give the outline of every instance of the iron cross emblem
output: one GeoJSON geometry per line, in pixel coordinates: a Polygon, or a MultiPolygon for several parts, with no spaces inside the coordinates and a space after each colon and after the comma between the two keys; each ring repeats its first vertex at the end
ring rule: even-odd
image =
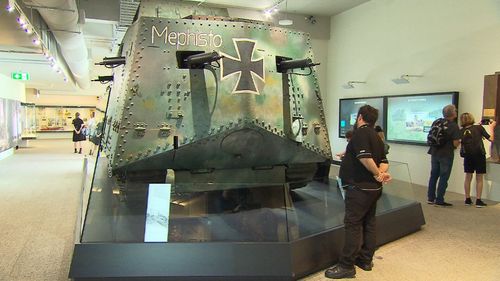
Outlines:
{"type": "Polygon", "coordinates": [[[238,79],[236,85],[231,93],[249,93],[260,94],[254,79],[258,78],[264,82],[264,58],[252,59],[255,48],[256,40],[233,38],[233,41],[238,57],[236,58],[221,52],[224,57],[222,58],[221,71],[221,80],[224,80],[233,75],[238,75],[238,79]]]}

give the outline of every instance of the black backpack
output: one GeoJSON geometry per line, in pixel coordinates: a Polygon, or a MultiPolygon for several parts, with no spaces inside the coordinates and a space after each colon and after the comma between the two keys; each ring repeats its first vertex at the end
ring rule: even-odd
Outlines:
{"type": "Polygon", "coordinates": [[[439,118],[433,122],[427,137],[427,143],[429,146],[440,147],[444,145],[447,142],[448,138],[447,134],[448,124],[448,120],[447,120],[443,118],[439,118]]]}
{"type": "Polygon", "coordinates": [[[462,129],[461,140],[460,156],[463,157],[477,155],[481,155],[482,153],[481,145],[482,143],[477,141],[478,137],[475,135],[478,133],[476,129],[475,131],[474,125],[470,127],[462,129]]]}

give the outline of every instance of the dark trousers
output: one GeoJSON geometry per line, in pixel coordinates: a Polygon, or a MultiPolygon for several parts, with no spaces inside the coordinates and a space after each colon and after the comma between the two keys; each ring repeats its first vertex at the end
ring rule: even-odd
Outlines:
{"type": "Polygon", "coordinates": [[[356,258],[365,263],[371,263],[376,247],[376,217],[375,219],[377,200],[381,197],[382,190],[363,190],[359,187],[349,187],[346,193],[345,204],[345,216],[344,221],[345,227],[345,242],[341,258],[339,262],[342,267],[347,268],[353,268],[356,258]]]}
{"type": "Polygon", "coordinates": [[[453,162],[453,157],[441,157],[433,155],[431,157],[431,172],[428,187],[428,201],[434,201],[437,203],[444,203],[444,197],[448,184],[448,180],[450,176],[452,168],[453,162]],[[436,183],[437,185],[437,193],[436,190],[436,183]],[[437,182],[439,178],[439,183],[437,182]]]}

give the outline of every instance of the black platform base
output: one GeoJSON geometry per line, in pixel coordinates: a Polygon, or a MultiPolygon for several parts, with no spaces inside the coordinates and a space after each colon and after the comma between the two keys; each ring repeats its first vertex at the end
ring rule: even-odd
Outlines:
{"type": "MultiPolygon", "coordinates": [[[[343,243],[343,227],[339,227],[289,243],[132,243],[110,244],[77,244],[75,248],[69,277],[78,280],[173,280],[177,281],[190,280],[220,281],[225,280],[235,281],[240,280],[296,280],[325,268],[335,263],[338,259],[343,243]]],[[[379,246],[419,230],[425,221],[420,203],[413,203],[403,207],[379,214],[377,218],[377,237],[379,246]]]]}

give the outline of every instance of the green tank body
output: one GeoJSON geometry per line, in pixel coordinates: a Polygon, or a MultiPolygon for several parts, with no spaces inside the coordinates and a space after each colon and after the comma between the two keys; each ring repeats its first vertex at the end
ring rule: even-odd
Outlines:
{"type": "Polygon", "coordinates": [[[314,58],[309,34],[261,22],[228,18],[226,9],[201,7],[176,1],[170,1],[167,9],[164,1],[143,1],[134,23],[128,30],[123,40],[119,56],[124,57],[124,64],[114,68],[114,80],[106,116],[106,127],[103,144],[108,160],[110,173],[124,178],[155,174],[162,178],[167,169],[175,172],[176,180],[207,182],[213,181],[238,182],[269,181],[306,182],[319,173],[323,163],[328,163],[332,157],[318,81],[312,62],[314,58]]]}

